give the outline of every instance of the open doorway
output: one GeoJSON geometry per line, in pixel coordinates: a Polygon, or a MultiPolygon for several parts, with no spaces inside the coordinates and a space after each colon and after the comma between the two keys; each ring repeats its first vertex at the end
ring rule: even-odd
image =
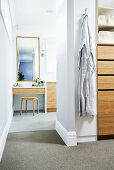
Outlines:
{"type": "Polygon", "coordinates": [[[56,103],[56,0],[33,0],[35,1],[28,0],[22,1],[24,0],[16,0],[14,9],[15,21],[15,30],[13,33],[14,43],[14,50],[16,54],[15,58],[16,76],[16,82],[13,88],[13,103],[14,113],[12,123],[10,128],[10,132],[21,132],[25,131],[46,130],[54,130],[56,122],[56,112],[57,108],[56,103]],[[38,97],[38,103],[39,107],[37,108],[37,104],[36,100],[33,107],[33,100],[25,101],[23,99],[22,108],[22,112],[20,116],[21,102],[23,97],[38,97]],[[35,109],[35,115],[33,113],[35,109]],[[39,110],[37,115],[37,110],[39,110]]]}

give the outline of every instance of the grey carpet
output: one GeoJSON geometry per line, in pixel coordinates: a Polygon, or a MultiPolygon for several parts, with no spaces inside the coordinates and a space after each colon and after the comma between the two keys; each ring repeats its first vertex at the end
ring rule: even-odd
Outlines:
{"type": "Polygon", "coordinates": [[[0,164],[0,170],[114,170],[114,140],[109,140],[87,143],[80,144],[79,143],[77,147],[69,147],[65,146],[61,139],[56,132],[57,131],[40,131],[36,132],[16,133],[9,134],[3,155],[3,156],[2,160],[0,164]]]}

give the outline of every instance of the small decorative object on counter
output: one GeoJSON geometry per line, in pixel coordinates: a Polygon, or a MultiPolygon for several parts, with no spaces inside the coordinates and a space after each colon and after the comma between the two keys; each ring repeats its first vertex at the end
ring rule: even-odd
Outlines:
{"type": "Polygon", "coordinates": [[[37,84],[32,84],[32,86],[36,86],[35,87],[39,85],[37,84]]]}
{"type": "Polygon", "coordinates": [[[37,77],[34,81],[39,84],[38,85],[38,86],[42,86],[44,83],[44,82],[41,78],[37,77]]]}
{"type": "Polygon", "coordinates": [[[20,83],[16,83],[12,86],[17,87],[22,87],[24,85],[20,83]]]}

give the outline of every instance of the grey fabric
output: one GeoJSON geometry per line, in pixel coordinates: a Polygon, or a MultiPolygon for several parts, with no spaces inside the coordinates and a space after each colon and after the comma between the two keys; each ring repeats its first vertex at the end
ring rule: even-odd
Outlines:
{"type": "Polygon", "coordinates": [[[92,41],[88,24],[88,17],[87,15],[83,15],[81,29],[81,43],[79,53],[79,115],[82,116],[94,116],[95,114],[94,103],[95,97],[94,90],[93,78],[93,74],[95,70],[95,63],[93,54],[92,49],[92,41]]]}
{"type": "Polygon", "coordinates": [[[101,141],[78,144],[78,146],[73,147],[69,147],[65,146],[58,134],[54,131],[38,131],[40,132],[35,132],[17,133],[9,134],[3,155],[2,161],[0,164],[0,170],[114,170],[114,140],[101,141]]]}

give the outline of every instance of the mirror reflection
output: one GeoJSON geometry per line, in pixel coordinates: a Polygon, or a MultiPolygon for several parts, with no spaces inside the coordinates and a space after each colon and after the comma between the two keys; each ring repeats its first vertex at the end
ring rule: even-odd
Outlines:
{"type": "Polygon", "coordinates": [[[20,81],[33,81],[36,77],[40,77],[40,51],[39,42],[39,38],[22,37],[17,37],[17,78],[18,76],[17,80],[20,81]]]}

